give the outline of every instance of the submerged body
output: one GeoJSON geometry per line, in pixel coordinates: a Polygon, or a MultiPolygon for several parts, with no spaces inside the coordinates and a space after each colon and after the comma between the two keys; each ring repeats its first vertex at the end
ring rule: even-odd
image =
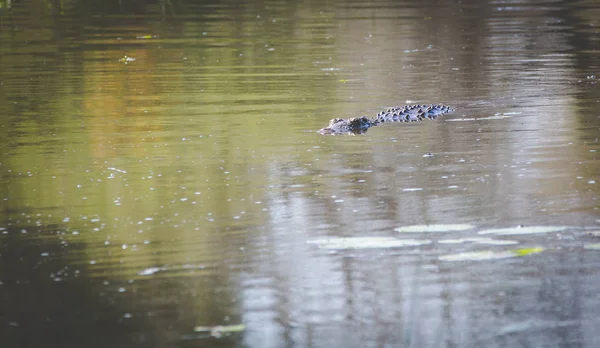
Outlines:
{"type": "Polygon", "coordinates": [[[331,120],[328,126],[319,130],[318,133],[330,135],[345,134],[361,134],[366,132],[369,128],[385,122],[410,122],[419,121],[425,119],[433,119],[440,115],[455,111],[451,107],[444,105],[431,104],[429,105],[420,105],[406,105],[402,107],[393,107],[381,112],[377,114],[377,117],[372,119],[365,116],[347,119],[336,118],[331,120]]]}

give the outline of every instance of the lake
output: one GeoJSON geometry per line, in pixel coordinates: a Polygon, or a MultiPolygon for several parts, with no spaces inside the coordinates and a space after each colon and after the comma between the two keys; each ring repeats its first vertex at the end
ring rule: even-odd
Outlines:
{"type": "Polygon", "coordinates": [[[337,1],[42,1],[0,1],[0,346],[5,347],[518,347],[600,347],[600,86],[600,6],[593,1],[337,1]],[[370,117],[393,105],[446,103],[456,111],[429,121],[382,124],[361,135],[326,136],[316,133],[333,118],[370,117]]]}

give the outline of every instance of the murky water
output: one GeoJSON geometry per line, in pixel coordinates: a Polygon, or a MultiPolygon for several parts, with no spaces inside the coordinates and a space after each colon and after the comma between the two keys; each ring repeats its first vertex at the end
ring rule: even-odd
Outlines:
{"type": "Polygon", "coordinates": [[[600,210],[600,133],[599,46],[600,8],[594,1],[537,3],[524,1],[504,2],[326,2],[166,3],[164,13],[159,5],[106,4],[110,8],[42,1],[0,1],[0,347],[600,347],[600,210]],[[380,125],[359,136],[323,136],[314,132],[335,117],[373,116],[383,108],[408,103],[446,103],[457,111],[432,121],[380,125]]]}

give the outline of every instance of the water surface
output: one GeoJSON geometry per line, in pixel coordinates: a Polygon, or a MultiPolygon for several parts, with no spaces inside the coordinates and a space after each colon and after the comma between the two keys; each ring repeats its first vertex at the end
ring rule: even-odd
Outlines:
{"type": "Polygon", "coordinates": [[[598,312],[600,204],[598,31],[600,8],[592,2],[552,2],[542,5],[527,1],[447,4],[432,1],[211,3],[189,1],[160,5],[60,3],[0,1],[0,206],[0,346],[15,347],[594,347],[600,345],[598,312]],[[407,103],[446,103],[457,110],[434,121],[380,125],[359,136],[323,136],[314,132],[335,117],[374,116],[380,109],[407,103]]]}

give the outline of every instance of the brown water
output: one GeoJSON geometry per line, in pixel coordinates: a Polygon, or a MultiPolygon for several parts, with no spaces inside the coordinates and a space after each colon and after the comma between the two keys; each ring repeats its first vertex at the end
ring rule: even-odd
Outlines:
{"type": "Polygon", "coordinates": [[[412,1],[250,2],[176,2],[159,5],[104,4],[105,8],[68,1],[0,1],[0,347],[600,347],[600,159],[600,40],[600,7],[594,2],[458,2],[412,1]],[[334,117],[372,116],[385,107],[410,103],[448,103],[457,111],[430,122],[381,125],[360,136],[323,136],[314,132],[334,117]]]}

